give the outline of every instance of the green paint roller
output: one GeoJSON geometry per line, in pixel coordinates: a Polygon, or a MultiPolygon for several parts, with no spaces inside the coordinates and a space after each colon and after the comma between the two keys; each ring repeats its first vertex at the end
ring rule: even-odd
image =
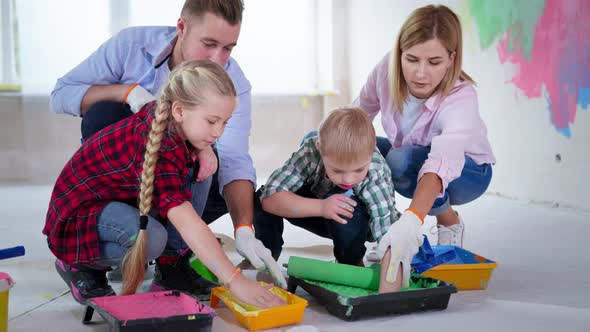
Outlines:
{"type": "Polygon", "coordinates": [[[360,267],[300,257],[294,256],[290,256],[288,264],[288,275],[302,279],[318,281],[347,286],[373,290],[378,290],[380,277],[380,264],[375,264],[368,268],[360,267]]]}

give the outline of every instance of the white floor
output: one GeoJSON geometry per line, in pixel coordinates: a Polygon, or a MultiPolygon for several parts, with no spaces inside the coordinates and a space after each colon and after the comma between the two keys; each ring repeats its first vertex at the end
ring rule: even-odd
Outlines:
{"type": "MultiPolygon", "coordinates": [[[[590,226],[590,213],[580,211],[526,204],[490,195],[459,210],[466,222],[465,248],[498,262],[487,289],[483,291],[463,291],[453,295],[446,310],[349,322],[342,321],[332,316],[300,288],[297,294],[307,299],[309,304],[298,330],[290,326],[276,330],[354,331],[360,328],[364,331],[421,331],[437,329],[443,331],[590,331],[590,251],[586,243],[590,226]]],[[[74,302],[65,285],[54,270],[52,258],[41,232],[51,187],[0,185],[0,249],[24,244],[28,253],[23,257],[0,261],[0,271],[8,272],[17,283],[10,293],[8,331],[108,331],[108,325],[102,323],[99,316],[94,317],[96,324],[88,326],[81,325],[83,307],[74,302]]],[[[286,249],[280,261],[285,263],[290,255],[305,255],[329,260],[333,259],[329,242],[301,230],[286,226],[286,249]]],[[[235,251],[229,219],[224,218],[211,225],[214,231],[224,235],[225,247],[235,264],[241,260],[235,251]]],[[[220,308],[213,324],[213,331],[244,331],[227,308],[220,308]]],[[[408,202],[401,200],[400,207],[408,202]]],[[[423,230],[428,233],[429,225],[423,230]]]]}

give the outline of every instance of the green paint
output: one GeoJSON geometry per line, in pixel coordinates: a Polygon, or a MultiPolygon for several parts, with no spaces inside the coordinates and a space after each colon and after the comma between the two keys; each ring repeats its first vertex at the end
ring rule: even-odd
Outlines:
{"type": "MultiPolygon", "coordinates": [[[[377,290],[367,289],[347,286],[330,283],[308,280],[304,280],[311,284],[317,285],[338,294],[338,301],[343,305],[348,305],[348,299],[352,298],[373,295],[379,294],[377,290]]],[[[413,274],[408,288],[402,288],[401,291],[408,291],[429,288],[435,288],[441,286],[441,281],[422,276],[417,274],[413,274]]]]}
{"type": "Polygon", "coordinates": [[[502,38],[507,31],[509,31],[508,51],[522,50],[523,55],[526,59],[530,59],[536,25],[545,8],[545,0],[528,0],[524,1],[504,0],[467,0],[470,13],[474,19],[479,31],[480,45],[483,49],[489,48],[498,38],[502,38]]]}

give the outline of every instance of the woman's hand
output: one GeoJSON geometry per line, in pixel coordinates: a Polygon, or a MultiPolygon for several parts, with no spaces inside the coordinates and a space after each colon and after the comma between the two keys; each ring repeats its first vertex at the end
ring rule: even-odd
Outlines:
{"type": "Polygon", "coordinates": [[[357,203],[352,199],[348,197],[344,194],[336,194],[322,200],[322,217],[333,220],[342,224],[347,224],[347,221],[341,217],[352,218],[352,213],[357,203]]]}
{"type": "Polygon", "coordinates": [[[218,160],[211,146],[209,146],[193,155],[193,160],[196,160],[199,164],[199,170],[196,176],[196,180],[200,182],[206,179],[211,176],[216,172],[218,165],[218,160]]]}
{"type": "Polygon", "coordinates": [[[229,284],[231,293],[239,299],[239,300],[251,305],[261,308],[268,308],[278,306],[286,305],[286,302],[278,296],[269,290],[272,289],[273,285],[262,286],[256,281],[248,279],[241,274],[237,274],[229,284]]]}

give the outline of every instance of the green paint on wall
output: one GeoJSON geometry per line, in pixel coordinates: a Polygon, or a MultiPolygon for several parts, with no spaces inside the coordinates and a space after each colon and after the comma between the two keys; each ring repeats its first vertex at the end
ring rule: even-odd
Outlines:
{"type": "Polygon", "coordinates": [[[506,0],[468,0],[469,11],[475,22],[478,28],[481,48],[485,49],[491,46],[498,38],[502,38],[508,30],[509,34],[508,48],[509,52],[516,50],[521,50],[523,55],[526,59],[530,59],[531,50],[533,46],[534,35],[537,22],[544,10],[545,6],[545,0],[528,0],[524,1],[506,0]]]}

